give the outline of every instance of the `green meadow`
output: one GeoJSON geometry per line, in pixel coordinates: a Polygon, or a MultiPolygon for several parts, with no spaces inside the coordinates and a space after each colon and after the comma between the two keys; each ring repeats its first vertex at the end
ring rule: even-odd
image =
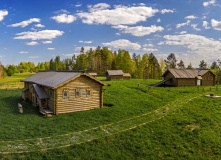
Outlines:
{"type": "Polygon", "coordinates": [[[22,87],[20,80],[30,76],[30,74],[19,74],[0,80],[0,159],[104,159],[221,159],[221,98],[209,98],[204,96],[210,93],[215,93],[221,96],[221,88],[211,87],[201,87],[198,91],[198,87],[157,87],[149,89],[143,85],[138,87],[137,83],[143,84],[148,86],[158,82],[158,80],[146,80],[136,79],[121,81],[105,81],[104,77],[99,78],[112,86],[105,86],[106,91],[104,95],[104,108],[65,114],[49,117],[42,116],[37,109],[33,107],[30,101],[23,101],[21,97],[21,91],[17,89],[22,87]],[[24,112],[23,114],[18,114],[17,107],[18,102],[22,104],[24,112]]]}

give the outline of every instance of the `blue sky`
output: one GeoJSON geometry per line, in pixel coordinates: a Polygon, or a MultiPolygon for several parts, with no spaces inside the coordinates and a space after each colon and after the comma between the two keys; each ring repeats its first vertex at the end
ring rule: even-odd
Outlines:
{"type": "Polygon", "coordinates": [[[69,58],[74,54],[78,55],[79,51],[82,46],[87,50],[91,48],[95,49],[98,45],[102,47],[106,46],[115,51],[119,49],[127,49],[131,54],[135,53],[143,55],[145,53],[153,53],[158,59],[165,58],[171,53],[175,53],[178,60],[184,60],[186,67],[191,61],[194,67],[198,66],[200,61],[204,60],[209,64],[218,59],[221,59],[221,2],[217,0],[150,0],[104,1],[97,0],[89,1],[84,0],[80,1],[72,0],[40,0],[36,1],[24,0],[0,0],[0,60],[4,65],[11,64],[17,64],[22,61],[29,61],[36,62],[48,61],[58,55],[62,58],[69,58]]]}

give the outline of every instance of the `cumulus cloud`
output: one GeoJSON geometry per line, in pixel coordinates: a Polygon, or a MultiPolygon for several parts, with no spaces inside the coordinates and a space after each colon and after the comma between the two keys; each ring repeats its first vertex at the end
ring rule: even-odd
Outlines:
{"type": "Polygon", "coordinates": [[[36,22],[37,23],[41,22],[40,21],[40,19],[38,18],[31,18],[31,19],[17,23],[10,25],[7,26],[10,27],[25,27],[32,23],[36,22]]]}
{"type": "Polygon", "coordinates": [[[218,21],[214,19],[211,20],[211,24],[213,28],[213,29],[217,30],[221,30],[221,21],[218,21]]]}
{"type": "Polygon", "coordinates": [[[217,57],[220,55],[221,49],[221,42],[216,40],[204,37],[205,36],[190,34],[185,34],[183,35],[166,35],[163,37],[167,40],[162,44],[171,45],[180,45],[189,49],[189,53],[194,53],[200,55],[201,58],[204,59],[212,60],[212,58],[217,57]]]}
{"type": "Polygon", "coordinates": [[[207,26],[210,24],[206,21],[203,21],[203,26],[205,29],[209,29],[211,28],[207,26]]]}
{"type": "Polygon", "coordinates": [[[55,48],[48,48],[48,50],[55,50],[55,48]]]}
{"type": "Polygon", "coordinates": [[[143,47],[153,47],[155,45],[151,44],[144,44],[143,47]]]}
{"type": "Polygon", "coordinates": [[[210,5],[214,5],[216,1],[217,0],[210,0],[212,1],[203,2],[203,6],[205,6],[205,7],[210,5]]]}
{"type": "Polygon", "coordinates": [[[53,42],[51,41],[44,41],[41,43],[46,44],[51,44],[53,42]]]}
{"type": "Polygon", "coordinates": [[[20,51],[19,53],[22,54],[26,54],[30,52],[25,51],[20,51]]]}
{"type": "Polygon", "coordinates": [[[79,41],[79,43],[85,43],[89,44],[93,42],[94,41],[79,41]]]}
{"type": "Polygon", "coordinates": [[[124,33],[128,33],[133,35],[134,36],[143,36],[151,34],[151,33],[160,32],[164,30],[164,28],[160,26],[152,25],[149,27],[140,26],[132,27],[127,26],[123,25],[117,25],[119,26],[114,26],[111,28],[115,28],[120,30],[124,33]]]}
{"type": "Polygon", "coordinates": [[[81,7],[82,5],[83,4],[79,4],[75,5],[75,7],[81,7]]]}
{"type": "Polygon", "coordinates": [[[188,15],[190,16],[186,16],[185,19],[194,19],[199,18],[193,15],[188,15]]]}
{"type": "Polygon", "coordinates": [[[151,52],[158,51],[158,49],[150,48],[143,48],[142,50],[147,52],[151,52]]]}
{"type": "Polygon", "coordinates": [[[18,33],[15,35],[18,36],[13,38],[15,39],[30,39],[35,40],[46,39],[50,39],[57,38],[59,36],[63,35],[64,32],[63,31],[55,30],[41,30],[43,31],[33,32],[29,32],[31,31],[18,33]]]}
{"type": "Polygon", "coordinates": [[[101,43],[105,46],[108,46],[113,48],[122,49],[129,49],[136,50],[140,50],[141,47],[140,44],[136,43],[133,43],[126,39],[118,39],[120,40],[111,41],[113,42],[101,43]]]}
{"type": "Polygon", "coordinates": [[[8,11],[6,10],[0,10],[0,20],[1,22],[4,18],[4,17],[8,15],[8,11]]]}
{"type": "Polygon", "coordinates": [[[161,20],[159,17],[157,20],[158,23],[162,21],[161,20]]]}
{"type": "Polygon", "coordinates": [[[163,14],[168,13],[174,13],[174,10],[166,9],[165,9],[161,10],[162,15],[163,14]]]}
{"type": "Polygon", "coordinates": [[[201,31],[201,29],[196,27],[199,25],[197,24],[191,24],[191,26],[194,30],[199,31],[201,31]]]}
{"type": "Polygon", "coordinates": [[[181,31],[180,34],[186,34],[188,32],[186,31],[181,31]]]}
{"type": "Polygon", "coordinates": [[[31,56],[27,58],[34,59],[39,58],[39,56],[31,56]]]}
{"type": "Polygon", "coordinates": [[[191,21],[189,20],[186,21],[188,22],[178,24],[177,23],[176,28],[179,28],[190,24],[191,21]]]}
{"type": "Polygon", "coordinates": [[[50,18],[55,20],[59,23],[70,23],[74,22],[77,18],[75,16],[71,15],[64,14],[60,14],[60,15],[52,17],[50,18]]]}
{"type": "Polygon", "coordinates": [[[30,46],[38,45],[40,43],[33,41],[31,42],[26,42],[27,45],[32,45],[30,46]]]}
{"type": "Polygon", "coordinates": [[[156,14],[154,13],[160,12],[156,9],[151,8],[153,7],[139,6],[128,7],[126,6],[118,6],[113,9],[108,9],[110,6],[107,4],[99,4],[93,6],[89,6],[89,12],[85,12],[77,13],[77,16],[82,19],[83,24],[84,23],[91,24],[107,24],[111,25],[130,24],[135,24],[138,22],[148,20],[146,19],[152,17],[156,14]]]}
{"type": "Polygon", "coordinates": [[[45,26],[41,24],[36,24],[35,27],[44,28],[45,26]]]}

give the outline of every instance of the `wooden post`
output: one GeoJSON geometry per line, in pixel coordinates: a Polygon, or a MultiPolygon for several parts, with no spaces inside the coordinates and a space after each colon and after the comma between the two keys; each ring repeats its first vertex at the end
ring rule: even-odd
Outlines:
{"type": "Polygon", "coordinates": [[[58,115],[58,109],[57,102],[58,98],[57,89],[54,91],[56,92],[56,96],[54,94],[54,97],[56,97],[55,102],[55,105],[56,115],[58,115]]]}
{"type": "Polygon", "coordinates": [[[101,86],[100,93],[100,108],[103,108],[103,86],[101,86]]]}
{"type": "Polygon", "coordinates": [[[139,88],[139,83],[137,84],[138,86],[139,88]]]}

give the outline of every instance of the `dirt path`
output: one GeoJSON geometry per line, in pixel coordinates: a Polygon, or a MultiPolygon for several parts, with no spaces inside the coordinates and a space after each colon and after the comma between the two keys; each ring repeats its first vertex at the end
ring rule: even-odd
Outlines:
{"type": "Polygon", "coordinates": [[[190,95],[186,97],[181,98],[177,100],[172,103],[162,107],[152,112],[147,113],[142,115],[120,121],[119,122],[93,128],[90,129],[77,132],[51,137],[40,138],[23,140],[9,141],[0,141],[0,154],[20,153],[52,149],[56,148],[60,148],[70,146],[75,144],[79,144],[115,134],[136,128],[137,127],[142,126],[162,118],[168,114],[179,108],[185,104],[200,96],[200,94],[196,95],[190,95]]]}

